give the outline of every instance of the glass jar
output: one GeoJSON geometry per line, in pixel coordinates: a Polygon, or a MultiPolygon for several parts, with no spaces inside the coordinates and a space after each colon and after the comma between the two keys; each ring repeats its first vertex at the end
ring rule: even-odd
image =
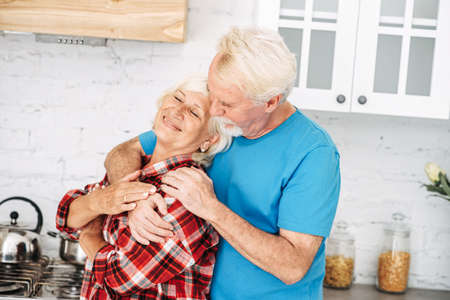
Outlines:
{"type": "Polygon", "coordinates": [[[353,280],[355,249],[353,236],[348,231],[348,224],[344,221],[338,221],[336,225],[335,229],[326,243],[326,269],[324,281],[324,286],[327,287],[339,289],[349,289],[353,281],[353,280]]]}
{"type": "Polygon", "coordinates": [[[407,288],[410,261],[409,244],[410,231],[409,227],[405,222],[405,215],[398,212],[392,215],[392,222],[388,224],[384,229],[384,237],[380,252],[378,259],[378,269],[376,281],[376,287],[381,291],[391,293],[404,293],[407,288]]]}

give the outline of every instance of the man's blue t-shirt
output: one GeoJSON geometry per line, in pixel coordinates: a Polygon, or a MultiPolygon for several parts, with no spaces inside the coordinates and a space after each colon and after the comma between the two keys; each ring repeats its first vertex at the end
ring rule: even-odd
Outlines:
{"type": "MultiPolygon", "coordinates": [[[[292,231],[321,236],[325,239],[329,234],[335,214],[339,196],[340,185],[339,154],[332,140],[324,130],[297,110],[284,122],[272,131],[257,139],[248,139],[244,137],[235,138],[229,150],[216,156],[208,172],[214,184],[214,189],[218,199],[240,216],[256,227],[269,233],[277,234],[281,228],[292,231]]],[[[301,281],[288,286],[272,275],[253,264],[235,250],[227,241],[222,239],[218,250],[211,289],[212,300],[246,299],[322,299],[322,283],[325,272],[325,247],[322,243],[310,268],[301,281]]],[[[154,143],[145,137],[151,133],[145,133],[139,137],[144,150],[148,155],[153,151],[154,143]]]]}

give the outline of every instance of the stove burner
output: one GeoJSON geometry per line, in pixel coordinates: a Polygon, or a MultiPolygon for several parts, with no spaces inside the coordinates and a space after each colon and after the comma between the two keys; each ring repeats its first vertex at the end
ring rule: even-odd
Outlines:
{"type": "Polygon", "coordinates": [[[36,263],[10,264],[0,263],[0,298],[15,296],[22,297],[29,297],[40,298],[55,297],[58,299],[79,299],[84,271],[82,266],[78,266],[72,265],[60,260],[46,258],[36,263]]]}
{"type": "Polygon", "coordinates": [[[24,287],[22,286],[24,285],[15,283],[7,282],[0,282],[0,294],[7,294],[21,290],[24,287]]]}
{"type": "Polygon", "coordinates": [[[66,297],[67,298],[80,298],[80,287],[72,286],[73,287],[63,288],[62,288],[61,292],[62,296],[66,297]]]}

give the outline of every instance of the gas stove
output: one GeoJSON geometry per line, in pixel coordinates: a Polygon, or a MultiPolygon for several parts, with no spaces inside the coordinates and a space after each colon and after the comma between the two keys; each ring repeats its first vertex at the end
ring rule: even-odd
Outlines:
{"type": "Polygon", "coordinates": [[[79,299],[84,269],[83,266],[73,265],[57,259],[52,259],[45,257],[38,262],[34,263],[8,264],[0,262],[0,299],[22,299],[26,298],[35,299],[79,299]]]}

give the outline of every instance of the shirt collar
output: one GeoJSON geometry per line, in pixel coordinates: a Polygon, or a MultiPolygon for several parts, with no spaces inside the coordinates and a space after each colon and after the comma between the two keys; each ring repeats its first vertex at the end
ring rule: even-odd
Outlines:
{"type": "MultiPolygon", "coordinates": [[[[142,176],[155,176],[164,174],[175,167],[181,164],[189,162],[193,163],[192,154],[183,154],[181,155],[177,155],[169,158],[163,161],[150,165],[147,166],[142,169],[142,176]]],[[[151,156],[148,157],[151,158],[151,156]]]]}

